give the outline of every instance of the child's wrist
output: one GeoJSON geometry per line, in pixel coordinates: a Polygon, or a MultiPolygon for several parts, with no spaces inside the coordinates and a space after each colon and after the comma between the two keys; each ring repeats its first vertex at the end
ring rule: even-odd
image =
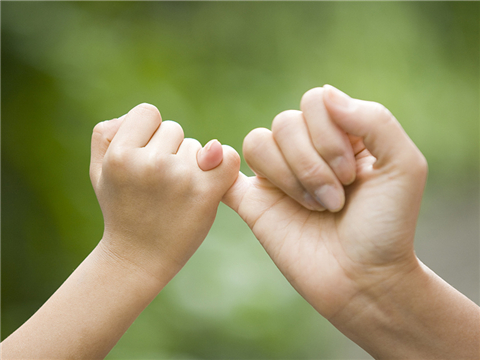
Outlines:
{"type": "Polygon", "coordinates": [[[158,255],[157,257],[154,251],[140,247],[139,242],[129,239],[120,240],[116,235],[116,241],[112,241],[111,235],[105,234],[95,250],[98,253],[98,257],[103,264],[117,268],[121,271],[127,271],[137,277],[141,281],[145,281],[153,287],[158,289],[158,293],[173,277],[177,271],[173,271],[171,266],[166,265],[158,255]]]}

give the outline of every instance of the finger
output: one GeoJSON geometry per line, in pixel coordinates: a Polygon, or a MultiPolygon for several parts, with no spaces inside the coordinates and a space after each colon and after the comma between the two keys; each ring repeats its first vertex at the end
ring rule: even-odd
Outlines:
{"type": "Polygon", "coordinates": [[[105,154],[111,142],[118,130],[125,116],[119,118],[101,122],[94,127],[92,136],[91,145],[90,177],[93,184],[97,183],[101,173],[102,165],[105,154]]]}
{"type": "Polygon", "coordinates": [[[182,142],[178,150],[176,155],[185,159],[189,162],[193,160],[192,159],[196,161],[196,155],[200,150],[202,147],[201,143],[197,140],[192,138],[185,138],[182,142]]]}
{"type": "Polygon", "coordinates": [[[223,196],[234,182],[239,173],[240,165],[240,157],[234,149],[226,145],[221,145],[221,151],[223,155],[223,159],[218,166],[208,171],[202,171],[199,167],[197,161],[197,154],[202,148],[200,142],[195,139],[190,138],[186,138],[182,143],[176,155],[181,160],[183,164],[189,167],[193,166],[204,175],[197,177],[197,185],[204,188],[212,199],[221,200],[223,196]]]}
{"type": "Polygon", "coordinates": [[[426,163],[425,159],[421,153],[405,132],[393,115],[382,105],[377,103],[353,99],[339,90],[329,85],[325,85],[324,103],[333,121],[341,127],[344,131],[353,135],[361,137],[366,148],[377,159],[373,167],[380,168],[387,166],[393,166],[406,169],[417,166],[420,168],[426,168],[426,163]]]}
{"type": "Polygon", "coordinates": [[[197,158],[198,166],[204,171],[212,170],[218,166],[222,162],[223,158],[223,149],[221,143],[215,139],[208,142],[197,154],[197,158]]]}
{"type": "Polygon", "coordinates": [[[242,211],[241,206],[243,200],[244,200],[247,193],[251,185],[251,178],[239,172],[237,177],[233,184],[224,195],[221,201],[228,206],[233,210],[239,214],[242,218],[244,220],[250,225],[250,222],[247,221],[248,212],[242,211]]]}
{"type": "Polygon", "coordinates": [[[158,110],[155,106],[144,103],[139,105],[138,105],[129,111],[115,137],[112,141],[112,146],[116,147],[117,146],[129,148],[137,148],[144,147],[149,141],[160,125],[162,120],[158,110]]]}
{"type": "Polygon", "coordinates": [[[223,155],[223,159],[220,164],[210,171],[204,173],[208,178],[208,183],[210,184],[211,192],[219,196],[217,200],[220,200],[231,186],[232,186],[239,175],[241,159],[236,150],[227,145],[222,145],[221,150],[223,155]]]}
{"type": "Polygon", "coordinates": [[[353,151],[347,134],[338,127],[330,118],[323,101],[324,88],[315,88],[306,92],[303,96],[301,102],[301,109],[307,125],[311,139],[315,148],[323,159],[326,161],[337,177],[344,185],[348,185],[354,181],[356,172],[356,164],[353,151]]]}
{"type": "Polygon", "coordinates": [[[353,136],[355,135],[348,134],[348,137],[351,144],[354,155],[356,156],[360,153],[366,149],[362,138],[358,136],[353,136]]]}
{"type": "Polygon", "coordinates": [[[272,125],[272,131],[275,141],[278,145],[289,167],[305,189],[324,207],[332,212],[340,210],[343,206],[345,200],[343,187],[331,169],[318,153],[311,140],[308,131],[302,112],[291,110],[285,111],[276,116],[272,125]]]}
{"type": "Polygon", "coordinates": [[[176,154],[181,144],[184,139],[184,133],[181,125],[174,121],[166,120],[168,121],[163,121],[159,127],[146,146],[146,148],[150,148],[164,152],[170,154],[176,154]]]}
{"type": "Polygon", "coordinates": [[[308,209],[322,211],[326,209],[318,203],[314,199],[301,184],[288,165],[281,151],[277,145],[270,130],[263,128],[258,128],[251,131],[246,137],[243,144],[243,151],[246,162],[255,173],[259,176],[267,178],[270,182],[308,209]]]}

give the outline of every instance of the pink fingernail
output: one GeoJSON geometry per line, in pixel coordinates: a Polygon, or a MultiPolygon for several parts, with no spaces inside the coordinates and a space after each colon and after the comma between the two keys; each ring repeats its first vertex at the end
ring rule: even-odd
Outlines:
{"type": "Polygon", "coordinates": [[[214,142],[218,142],[218,140],[217,139],[213,139],[211,140],[205,145],[204,149],[205,151],[209,151],[212,146],[214,142]]]}

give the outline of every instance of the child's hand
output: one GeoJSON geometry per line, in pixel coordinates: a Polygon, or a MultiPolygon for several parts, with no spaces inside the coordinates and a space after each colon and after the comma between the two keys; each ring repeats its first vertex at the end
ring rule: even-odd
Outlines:
{"type": "Polygon", "coordinates": [[[215,139],[202,148],[197,140],[185,139],[181,125],[171,121],[162,122],[160,114],[153,105],[143,104],[134,108],[124,117],[101,123],[95,127],[92,139],[91,180],[103,213],[105,224],[104,234],[101,244],[106,251],[116,259],[155,276],[166,273],[171,278],[176,274],[203,241],[213,222],[219,202],[223,195],[236,179],[239,168],[239,157],[235,150],[227,146],[221,146],[215,139]]]}
{"type": "Polygon", "coordinates": [[[163,122],[157,109],[153,105],[143,104],[136,107],[123,117],[98,124],[93,131],[90,176],[105,219],[104,236],[98,245],[41,308],[35,314],[0,345],[0,351],[4,359],[103,359],[135,319],[179,270],[202,242],[213,222],[220,199],[238,176],[239,156],[234,150],[213,139],[203,149],[197,140],[184,139],[183,130],[177,123],[170,121],[163,122]]]}

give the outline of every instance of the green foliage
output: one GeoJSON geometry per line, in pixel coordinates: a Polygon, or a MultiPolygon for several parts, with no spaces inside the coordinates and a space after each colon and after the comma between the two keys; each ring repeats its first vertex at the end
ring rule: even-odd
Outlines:
{"type": "MultiPolygon", "coordinates": [[[[301,96],[308,89],[329,82],[355,97],[381,102],[394,113],[430,163],[430,182],[445,190],[455,178],[457,188],[478,181],[479,85],[479,3],[411,2],[3,2],[2,7],[2,269],[2,338],[8,336],[48,298],[102,237],[102,217],[88,178],[90,133],[96,122],[120,116],[142,101],[157,105],[164,119],[179,121],[188,137],[194,137],[205,143],[214,137],[240,151],[243,138],[253,127],[268,127],[277,112],[298,107],[301,96]]],[[[144,312],[111,353],[108,358],[294,359],[330,358],[338,356],[338,334],[288,284],[238,217],[222,205],[216,223],[204,245],[175,279],[144,312]]]]}

